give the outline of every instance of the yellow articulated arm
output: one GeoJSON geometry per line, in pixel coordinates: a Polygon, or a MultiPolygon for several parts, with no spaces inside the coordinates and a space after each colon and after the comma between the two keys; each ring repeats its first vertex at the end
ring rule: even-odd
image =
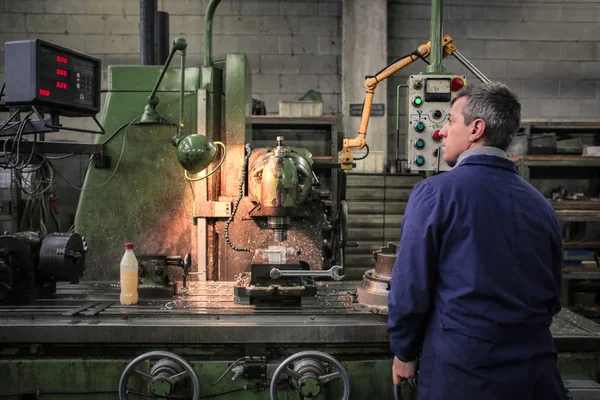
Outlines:
{"type": "MultiPolygon", "coordinates": [[[[419,58],[425,58],[430,54],[431,48],[431,41],[418,47],[416,51],[390,65],[375,76],[371,76],[367,77],[364,84],[366,88],[366,92],[358,135],[355,139],[344,138],[343,143],[343,148],[339,158],[342,170],[352,170],[354,158],[352,154],[351,148],[362,149],[366,144],[366,135],[369,121],[376,87],[381,82],[419,58]]],[[[456,49],[452,44],[452,38],[447,35],[442,39],[444,56],[453,54],[456,49]]]]}

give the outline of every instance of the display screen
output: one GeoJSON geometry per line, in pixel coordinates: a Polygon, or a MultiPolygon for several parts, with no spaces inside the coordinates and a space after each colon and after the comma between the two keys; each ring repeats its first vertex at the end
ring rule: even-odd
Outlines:
{"type": "Polygon", "coordinates": [[[94,106],[96,88],[95,83],[97,71],[97,64],[90,60],[65,51],[61,51],[60,48],[40,44],[38,84],[39,89],[39,94],[49,100],[60,102],[66,104],[70,104],[86,106],[94,106]]]}
{"type": "Polygon", "coordinates": [[[43,112],[48,112],[70,117],[89,116],[96,115],[100,108],[101,63],[98,58],[39,39],[13,41],[4,43],[4,58],[6,82],[4,89],[5,105],[22,108],[36,106],[43,112]]]}
{"type": "Polygon", "coordinates": [[[429,93],[450,93],[451,89],[450,84],[451,83],[450,79],[426,79],[426,86],[425,91],[429,93]]]}
{"type": "Polygon", "coordinates": [[[425,102],[449,102],[451,99],[451,78],[428,78],[425,82],[425,102]]]}

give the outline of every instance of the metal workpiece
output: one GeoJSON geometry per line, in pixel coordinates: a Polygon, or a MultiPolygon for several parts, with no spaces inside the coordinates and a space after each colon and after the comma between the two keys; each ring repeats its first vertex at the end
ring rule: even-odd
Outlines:
{"type": "Polygon", "coordinates": [[[375,311],[382,313],[387,313],[388,309],[388,305],[387,301],[391,283],[392,272],[397,256],[398,249],[395,244],[389,242],[388,246],[380,248],[381,249],[372,253],[376,262],[375,269],[367,270],[363,276],[363,280],[357,285],[357,299],[359,303],[375,311]]]}
{"type": "Polygon", "coordinates": [[[343,279],[345,275],[340,275],[340,272],[344,269],[340,266],[334,266],[327,270],[310,270],[306,271],[298,270],[281,270],[278,268],[272,268],[270,272],[270,276],[274,279],[278,279],[288,277],[328,277],[334,280],[338,281],[343,279]]]}

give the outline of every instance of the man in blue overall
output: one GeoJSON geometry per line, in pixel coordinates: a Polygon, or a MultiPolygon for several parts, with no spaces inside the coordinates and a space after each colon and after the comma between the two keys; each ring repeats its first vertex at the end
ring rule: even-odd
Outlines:
{"type": "Polygon", "coordinates": [[[506,158],[505,151],[519,127],[521,105],[515,95],[504,85],[493,83],[485,85],[465,87],[454,99],[448,122],[442,129],[444,160],[455,169],[429,178],[416,185],[408,202],[403,223],[399,253],[393,270],[389,300],[388,330],[394,358],[393,379],[395,384],[418,373],[418,399],[503,400],[566,399],[565,390],[556,365],[556,350],[550,330],[552,318],[560,309],[562,246],[561,230],[555,213],[548,200],[519,176],[514,163],[506,158]]]}

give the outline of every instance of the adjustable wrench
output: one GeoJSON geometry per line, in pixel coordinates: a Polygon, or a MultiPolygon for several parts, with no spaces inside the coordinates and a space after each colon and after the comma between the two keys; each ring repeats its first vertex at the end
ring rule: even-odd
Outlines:
{"type": "Polygon", "coordinates": [[[270,276],[274,279],[278,279],[282,277],[330,277],[335,280],[338,281],[343,279],[345,275],[340,275],[340,271],[342,270],[342,266],[334,266],[328,270],[281,270],[277,268],[272,268],[270,272],[270,276]]]}

